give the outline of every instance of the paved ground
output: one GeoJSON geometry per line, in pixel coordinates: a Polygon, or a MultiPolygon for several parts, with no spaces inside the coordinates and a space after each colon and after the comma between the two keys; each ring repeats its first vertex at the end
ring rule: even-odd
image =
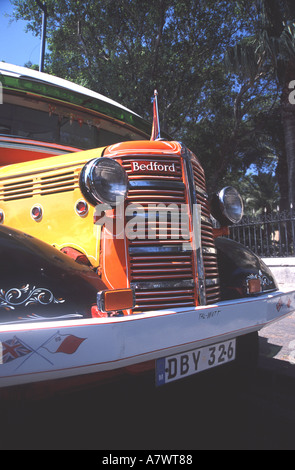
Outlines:
{"type": "MultiPolygon", "coordinates": [[[[295,313],[261,330],[259,334],[260,338],[260,355],[262,359],[272,358],[277,359],[280,361],[285,361],[285,366],[291,365],[295,367],[295,313]]],[[[285,291],[290,291],[295,289],[295,285],[281,284],[280,287],[285,291]]]]}

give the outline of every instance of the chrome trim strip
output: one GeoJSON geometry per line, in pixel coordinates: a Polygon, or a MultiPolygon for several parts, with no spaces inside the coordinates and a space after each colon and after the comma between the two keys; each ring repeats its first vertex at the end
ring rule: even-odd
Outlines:
{"type": "Polygon", "coordinates": [[[205,283],[207,287],[208,286],[214,286],[219,285],[220,281],[220,279],[218,278],[214,278],[210,279],[206,279],[205,283]]]}
{"type": "Polygon", "coordinates": [[[131,286],[137,290],[147,290],[164,289],[169,288],[174,289],[185,288],[183,289],[189,288],[193,288],[195,287],[195,283],[193,279],[189,279],[191,280],[184,280],[162,281],[133,281],[131,282],[131,286]]]}
{"type": "Polygon", "coordinates": [[[38,145],[36,145],[25,143],[24,144],[18,143],[5,142],[1,141],[0,144],[0,148],[6,148],[20,150],[28,150],[34,152],[42,153],[51,154],[55,156],[60,155],[72,153],[73,152],[69,151],[49,147],[38,145]]]}
{"type": "Polygon", "coordinates": [[[209,218],[205,216],[203,216],[202,214],[201,219],[203,222],[208,224],[211,225],[211,222],[209,218]]]}
{"type": "MultiPolygon", "coordinates": [[[[198,218],[196,213],[195,215],[193,209],[197,207],[197,202],[196,191],[192,166],[191,161],[192,156],[190,151],[183,145],[182,146],[181,153],[184,161],[189,185],[188,192],[193,220],[194,225],[198,225],[197,222],[198,218]]],[[[194,231],[193,235],[196,254],[197,263],[198,281],[198,287],[199,305],[206,305],[205,277],[204,270],[204,266],[202,250],[201,244],[198,246],[196,246],[197,238],[196,234],[196,230],[201,230],[201,226],[196,226],[198,227],[194,227],[194,231]]]]}
{"type": "Polygon", "coordinates": [[[203,247],[202,252],[203,250],[203,254],[215,254],[213,255],[217,254],[217,249],[212,247],[203,247]]]}
{"type": "Polygon", "coordinates": [[[140,180],[129,180],[129,189],[155,189],[162,190],[160,189],[167,190],[185,190],[185,186],[183,182],[175,181],[170,181],[148,180],[142,180],[138,179],[140,180]]]}
{"type": "Polygon", "coordinates": [[[207,200],[209,196],[208,195],[203,189],[198,186],[199,185],[194,184],[194,186],[197,192],[201,194],[202,194],[207,200]]]}
{"type": "Polygon", "coordinates": [[[186,253],[191,251],[191,244],[189,243],[186,244],[189,245],[187,249],[184,249],[184,243],[181,243],[183,244],[168,246],[170,245],[150,246],[129,246],[129,254],[133,255],[148,254],[154,253],[155,254],[174,254],[179,253],[181,254],[186,253]]]}

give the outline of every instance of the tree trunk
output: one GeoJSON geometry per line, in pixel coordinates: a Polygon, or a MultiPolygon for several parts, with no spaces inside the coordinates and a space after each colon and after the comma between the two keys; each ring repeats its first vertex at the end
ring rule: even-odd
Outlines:
{"type": "Polygon", "coordinates": [[[282,114],[285,142],[286,153],[286,157],[288,169],[288,188],[289,208],[291,203],[295,206],[295,112],[287,112],[284,110],[282,114]]]}
{"type": "MultiPolygon", "coordinates": [[[[289,201],[289,193],[288,189],[289,185],[287,184],[288,180],[288,167],[287,162],[285,145],[283,144],[280,148],[280,150],[278,158],[278,162],[276,170],[276,174],[278,182],[280,194],[280,203],[279,201],[280,212],[287,210],[289,210],[290,206],[289,201]]],[[[284,132],[282,126],[282,133],[284,132]]]]}
{"type": "Polygon", "coordinates": [[[290,81],[295,79],[295,64],[291,63],[287,66],[286,83],[281,96],[281,115],[285,144],[285,149],[288,172],[288,178],[286,182],[288,186],[288,209],[291,203],[295,207],[295,104],[290,103],[290,95],[291,91],[289,88],[290,81]]]}

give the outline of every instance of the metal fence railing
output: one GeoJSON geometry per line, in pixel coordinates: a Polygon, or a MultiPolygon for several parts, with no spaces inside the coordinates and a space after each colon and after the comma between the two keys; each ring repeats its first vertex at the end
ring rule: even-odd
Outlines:
{"type": "Polygon", "coordinates": [[[258,255],[265,257],[282,257],[295,256],[295,211],[292,206],[290,210],[281,212],[277,211],[270,214],[266,213],[255,216],[244,216],[242,220],[239,224],[230,227],[230,234],[229,238],[241,243],[248,247],[258,255]]]}

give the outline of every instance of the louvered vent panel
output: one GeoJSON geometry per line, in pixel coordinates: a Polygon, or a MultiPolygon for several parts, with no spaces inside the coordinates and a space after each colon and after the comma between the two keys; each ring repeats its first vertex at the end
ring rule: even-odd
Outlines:
{"type": "Polygon", "coordinates": [[[68,172],[61,174],[50,175],[43,177],[37,177],[33,179],[19,179],[21,178],[12,179],[11,182],[3,184],[0,188],[0,200],[8,201],[29,198],[38,195],[42,196],[45,195],[71,191],[79,187],[79,176],[73,172],[68,172]]]}

